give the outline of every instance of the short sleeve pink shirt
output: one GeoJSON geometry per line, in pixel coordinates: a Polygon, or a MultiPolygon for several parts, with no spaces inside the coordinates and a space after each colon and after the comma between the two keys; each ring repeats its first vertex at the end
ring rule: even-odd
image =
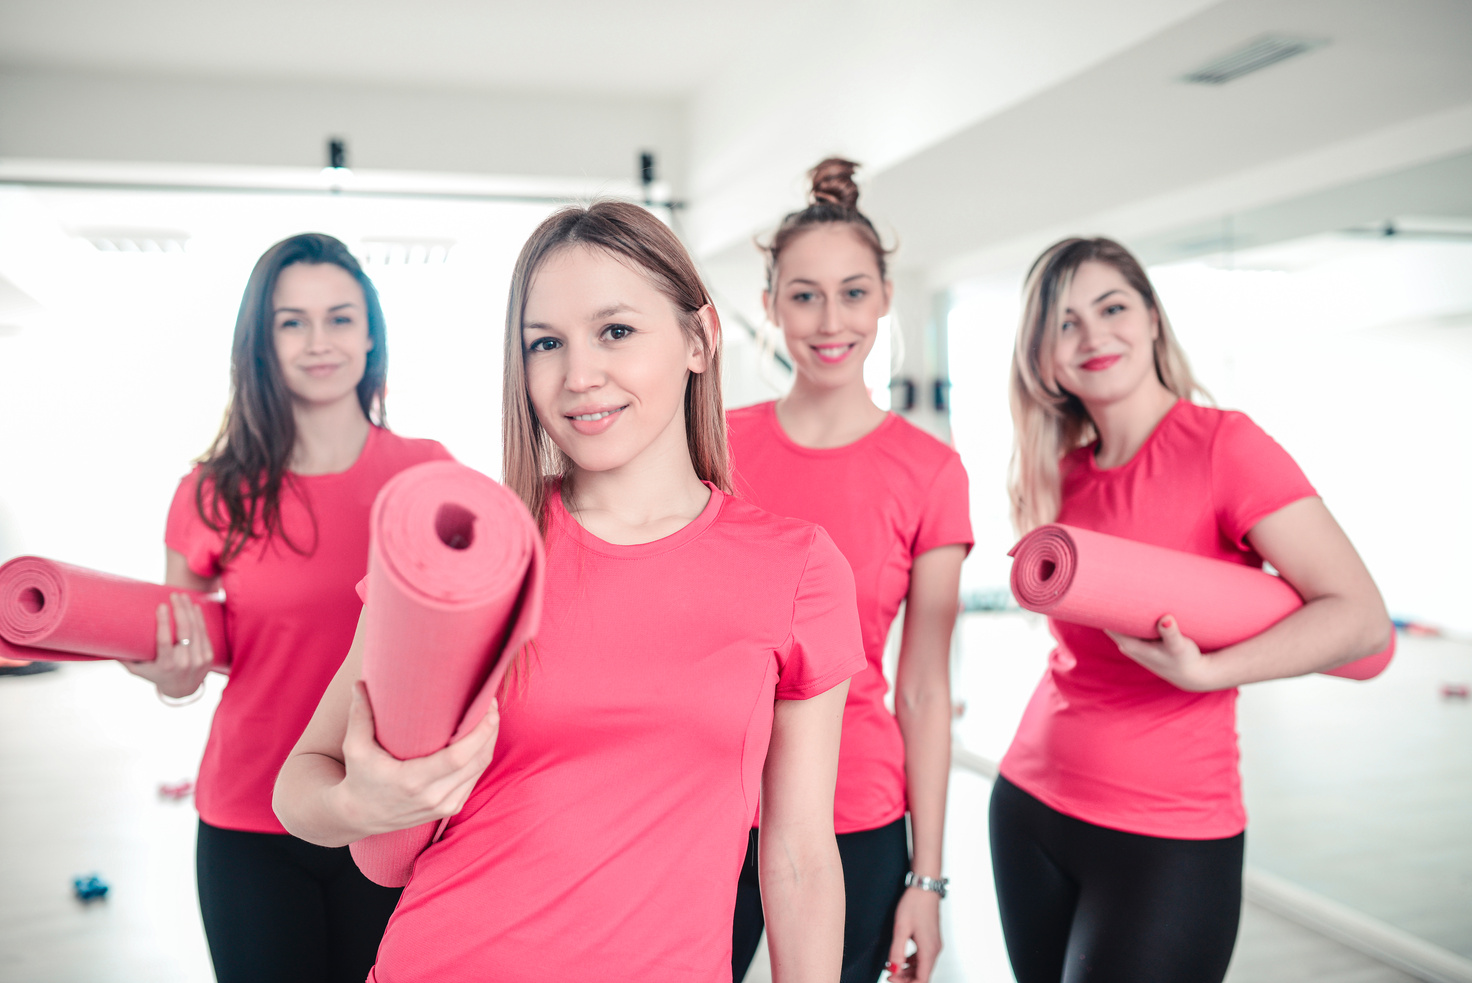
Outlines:
{"type": "Polygon", "coordinates": [[[728,426],[737,493],[765,510],[817,523],[828,532],[854,571],[867,666],[851,682],[845,711],[835,807],[835,830],[842,833],[876,829],[903,817],[907,808],[904,743],[895,717],[884,704],[888,688],[882,665],[885,642],[899,607],[907,594],[914,557],[944,545],[972,546],[966,473],[955,451],[893,413],[862,439],[843,447],[818,449],[797,445],[782,430],[772,401],[728,412],[728,426]]]}
{"type": "Polygon", "coordinates": [[[483,981],[532,977],[552,983],[597,979],[681,983],[729,983],[731,914],[778,699],[802,701],[827,691],[864,667],[851,572],[826,533],[809,523],[779,518],[712,488],[709,503],[696,519],[670,537],[625,547],[602,542],[569,517],[555,492],[548,503],[546,602],[525,687],[502,696],[495,759],[441,840],[423,852],[386,931],[372,978],[380,983],[483,981]]]}
{"type": "Polygon", "coordinates": [[[222,536],[202,521],[194,499],[201,472],[197,469],[180,482],[170,508],[165,533],[166,546],[184,556],[191,571],[205,578],[220,577],[226,596],[226,626],[232,653],[231,671],[215,714],[197,782],[196,804],[202,819],[215,827],[252,832],[285,833],[270,806],[275,778],[349,649],[361,607],[353,586],[366,572],[370,509],[379,489],[395,474],[418,463],[451,457],[436,441],[407,439],[374,426],[356,462],[342,473],[292,477],[282,486],[281,517],[285,533],[300,553],[277,537],[252,540],[238,556],[221,566],[222,536]]]}
{"type": "MultiPolygon", "coordinates": [[[[1213,839],[1237,835],[1247,823],[1241,797],[1235,718],[1236,689],[1197,694],[1182,691],[1125,656],[1103,632],[1049,618],[1049,627],[1058,644],[999,770],[1008,780],[1058,811],[1090,823],[1132,833],[1183,839],[1213,839]]],[[[1290,503],[1317,494],[1291,457],[1244,414],[1201,407],[1182,399],[1174,405],[1133,458],[1121,467],[1100,471],[1094,463],[1092,446],[1065,457],[1060,522],[1248,566],[1263,566],[1245,538],[1258,521],[1290,503]]]]}

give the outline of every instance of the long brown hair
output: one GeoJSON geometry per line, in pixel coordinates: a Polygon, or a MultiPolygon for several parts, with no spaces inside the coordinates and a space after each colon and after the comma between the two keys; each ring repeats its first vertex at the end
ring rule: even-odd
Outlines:
{"type": "Polygon", "coordinates": [[[336,265],[352,275],[363,290],[371,346],[356,394],[365,416],[374,424],[383,425],[387,359],[385,322],[375,288],[347,247],[334,237],[316,232],[293,236],[270,247],[257,262],[246,285],[236,323],[231,358],[231,398],[220,431],[210,450],[199,461],[203,476],[196,489],[196,506],[204,523],[224,535],[222,563],[239,554],[249,540],[280,534],[291,548],[302,551],[281,529],[280,504],[282,486],[289,478],[286,467],[295,445],[296,431],[290,394],[275,352],[273,298],[280,271],[297,263],[336,265]]]}
{"type": "Polygon", "coordinates": [[[713,304],[690,256],[673,232],[645,208],[628,202],[604,200],[585,206],[568,206],[549,217],[531,234],[516,262],[509,291],[504,349],[503,412],[504,479],[506,484],[521,497],[545,533],[546,478],[567,475],[573,463],[557,448],[538,420],[528,392],[522,331],[527,297],[537,272],[550,256],[563,248],[581,246],[602,250],[646,275],[674,306],[686,337],[697,345],[706,357],[706,371],[691,374],[684,397],[687,443],[696,475],[727,493],[732,489],[720,384],[720,338],[707,336],[698,311],[713,304]]]}
{"type": "Polygon", "coordinates": [[[807,173],[810,180],[809,204],[805,208],[785,215],[768,244],[757,243],[766,262],[767,290],[772,289],[780,253],[796,236],[812,226],[832,223],[848,225],[874,252],[881,280],[886,278],[886,258],[889,253],[871,220],[858,209],[859,189],[853,178],[859,164],[842,158],[832,157],[824,160],[807,173]]]}
{"type": "Polygon", "coordinates": [[[1024,285],[1024,306],[1013,354],[1010,383],[1010,399],[1014,428],[1014,447],[1007,481],[1013,524],[1019,534],[1056,520],[1061,506],[1061,457],[1097,438],[1095,427],[1082,402],[1058,384],[1051,364],[1067,293],[1076,270],[1085,262],[1102,262],[1116,269],[1158,319],[1159,330],[1153,346],[1155,374],[1165,388],[1183,399],[1206,393],[1195,380],[1151,282],[1140,263],[1124,246],[1108,238],[1064,238],[1044,251],[1030,269],[1024,285]]]}

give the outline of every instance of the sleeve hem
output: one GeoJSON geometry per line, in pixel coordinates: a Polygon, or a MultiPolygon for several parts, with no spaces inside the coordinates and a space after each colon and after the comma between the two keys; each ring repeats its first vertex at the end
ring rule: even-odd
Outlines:
{"type": "Polygon", "coordinates": [[[788,700],[806,700],[825,693],[846,679],[850,679],[867,666],[867,657],[860,653],[857,657],[816,679],[808,681],[785,690],[779,685],[775,694],[775,699],[788,700]]]}

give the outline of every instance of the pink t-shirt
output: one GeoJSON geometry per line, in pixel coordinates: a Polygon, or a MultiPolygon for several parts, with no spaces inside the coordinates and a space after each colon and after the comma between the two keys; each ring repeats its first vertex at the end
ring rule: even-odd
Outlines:
{"type": "Polygon", "coordinates": [[[555,491],[549,499],[545,606],[525,688],[502,697],[495,759],[441,840],[422,853],[383,939],[372,979],[380,983],[486,981],[532,978],[549,983],[609,980],[729,983],[731,914],[778,700],[804,700],[825,692],[863,668],[852,575],[828,536],[813,524],[778,517],[714,489],[699,517],[670,536],[645,544],[620,546],[603,542],[569,517],[555,491]]]}
{"type": "Polygon", "coordinates": [[[252,832],[285,833],[270,804],[276,776],[349,648],[362,607],[353,586],[366,572],[370,508],[380,488],[398,472],[425,461],[449,459],[449,453],[436,441],[407,439],[373,426],[358,459],[345,471],[333,474],[288,477],[281,494],[281,524],[293,544],[308,552],[299,554],[278,537],[251,540],[240,554],[221,567],[222,535],[204,524],[194,502],[199,468],[180,482],[168,515],[165,544],[185,557],[191,571],[207,579],[219,576],[226,595],[226,625],[232,653],[231,671],[213,721],[197,782],[196,803],[202,819],[215,827],[252,832]]]}
{"type": "MultiPolygon", "coordinates": [[[[1008,780],[1058,811],[1094,824],[1133,833],[1183,839],[1211,839],[1233,836],[1245,829],[1246,817],[1241,798],[1235,718],[1236,689],[1198,693],[1184,692],[1125,656],[1103,632],[1049,618],[1050,629],[1058,644],[999,770],[1008,780]]],[[[1262,518],[1316,492],[1291,457],[1244,414],[1201,407],[1181,399],[1173,407],[1130,461],[1114,469],[1098,470],[1091,447],[1079,449],[1063,459],[1063,498],[1058,522],[1254,567],[1263,565],[1245,537],[1262,518]]]]}
{"type": "Polygon", "coordinates": [[[907,595],[913,558],[939,546],[972,544],[966,473],[955,451],[893,413],[868,435],[844,447],[817,449],[797,445],[782,430],[772,401],[727,413],[736,492],[763,509],[817,523],[825,529],[853,568],[867,667],[851,681],[845,712],[835,804],[835,830],[840,833],[877,829],[903,816],[907,808],[904,743],[895,716],[884,706],[888,685],[882,666],[884,646],[897,610],[907,595]]]}

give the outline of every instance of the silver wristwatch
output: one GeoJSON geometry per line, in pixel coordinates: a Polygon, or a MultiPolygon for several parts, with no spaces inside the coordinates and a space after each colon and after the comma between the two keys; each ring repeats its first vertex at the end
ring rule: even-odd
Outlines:
{"type": "Polygon", "coordinates": [[[949,879],[944,877],[939,878],[917,877],[913,871],[907,874],[906,881],[906,887],[916,887],[922,890],[934,892],[943,900],[946,896],[949,879]]]}

